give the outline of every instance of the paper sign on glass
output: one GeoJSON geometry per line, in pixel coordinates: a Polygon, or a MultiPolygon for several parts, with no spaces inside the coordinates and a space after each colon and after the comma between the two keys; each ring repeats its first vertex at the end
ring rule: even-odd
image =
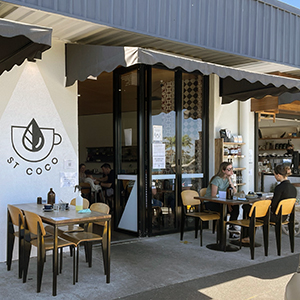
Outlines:
{"type": "Polygon", "coordinates": [[[73,187],[78,184],[77,172],[61,172],[60,175],[60,187],[73,187]]]}
{"type": "Polygon", "coordinates": [[[153,160],[153,169],[165,169],[166,164],[165,153],[165,144],[153,144],[153,156],[152,154],[153,160]]]}
{"type": "Polygon", "coordinates": [[[153,125],[153,141],[157,141],[161,142],[162,140],[163,135],[162,126],[160,125],[153,125]]]}

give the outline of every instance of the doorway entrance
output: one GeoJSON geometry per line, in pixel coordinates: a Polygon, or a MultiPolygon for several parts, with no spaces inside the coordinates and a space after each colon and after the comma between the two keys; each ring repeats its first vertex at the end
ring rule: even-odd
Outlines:
{"type": "Polygon", "coordinates": [[[96,176],[101,176],[100,167],[104,162],[110,163],[115,172],[115,187],[113,213],[114,217],[114,230],[136,236],[149,236],[158,234],[178,231],[180,225],[181,205],[180,193],[184,189],[194,189],[199,191],[201,187],[205,186],[203,172],[205,165],[203,158],[205,123],[204,94],[205,88],[204,77],[198,73],[186,73],[181,70],[170,70],[157,66],[138,65],[130,68],[119,67],[112,73],[101,73],[96,80],[87,80],[79,85],[79,134],[80,162],[86,162],[87,168],[93,170],[96,176]]]}

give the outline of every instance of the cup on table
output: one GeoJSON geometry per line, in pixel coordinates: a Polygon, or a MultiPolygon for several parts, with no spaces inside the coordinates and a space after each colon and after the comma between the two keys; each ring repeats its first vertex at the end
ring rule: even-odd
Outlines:
{"type": "Polygon", "coordinates": [[[51,204],[44,204],[44,209],[49,210],[53,208],[53,205],[51,204]]]}
{"type": "Polygon", "coordinates": [[[37,197],[37,204],[42,204],[42,197],[37,197]]]}
{"type": "Polygon", "coordinates": [[[60,203],[60,208],[63,212],[64,211],[67,209],[67,203],[60,203]]]}
{"type": "Polygon", "coordinates": [[[226,191],[219,191],[219,198],[226,199],[226,191]]]}

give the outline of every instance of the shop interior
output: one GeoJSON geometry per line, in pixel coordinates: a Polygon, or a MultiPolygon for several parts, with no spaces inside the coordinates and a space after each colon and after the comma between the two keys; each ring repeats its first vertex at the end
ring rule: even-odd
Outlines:
{"type": "Polygon", "coordinates": [[[300,165],[299,161],[300,145],[300,101],[295,101],[288,104],[278,104],[278,98],[268,96],[268,107],[260,107],[258,110],[257,99],[252,99],[252,111],[255,111],[258,115],[258,177],[257,175],[258,190],[265,192],[273,192],[276,185],[276,181],[273,172],[275,166],[283,163],[288,164],[291,168],[292,174],[288,179],[293,183],[300,183],[300,165]]]}
{"type": "MultiPolygon", "coordinates": [[[[114,136],[113,111],[113,73],[104,72],[96,78],[90,76],[87,80],[78,83],[78,113],[79,135],[79,164],[84,163],[87,169],[92,170],[94,178],[102,177],[101,168],[102,163],[109,163],[113,169],[114,154],[113,141],[114,136]]],[[[170,148],[166,142],[166,166],[170,166],[170,169],[153,167],[152,174],[152,192],[156,192],[153,197],[164,206],[153,206],[152,213],[152,230],[158,232],[176,230],[174,202],[175,154],[174,146],[175,138],[170,139],[175,133],[175,123],[172,127],[169,122],[175,122],[174,103],[174,98],[170,99],[173,104],[169,109],[162,106],[162,91],[165,86],[174,82],[174,71],[163,70],[158,68],[153,68],[151,85],[152,119],[153,125],[163,128],[167,128],[163,120],[167,121],[171,132],[164,131],[164,140],[169,138],[170,148]],[[163,205],[171,199],[174,203],[167,208],[163,205]]],[[[125,137],[121,141],[122,147],[121,174],[134,175],[138,174],[137,165],[137,124],[136,99],[137,73],[134,71],[121,75],[122,89],[121,121],[122,135],[125,128],[132,128],[132,141],[130,146],[126,146],[125,137]]],[[[191,137],[186,147],[188,151],[184,158],[183,173],[202,167],[199,154],[203,152],[194,150],[202,147],[199,138],[201,132],[199,128],[201,113],[195,111],[193,116],[184,117],[184,125],[189,121],[189,126],[185,126],[185,131],[190,130],[197,125],[196,136],[191,137]],[[195,164],[195,156],[197,156],[197,164],[195,164]]],[[[124,180],[124,197],[123,204],[127,201],[133,187],[133,182],[124,180]]],[[[187,175],[182,184],[185,189],[194,184],[199,184],[202,178],[191,179],[187,175]]],[[[199,83],[201,78],[197,75],[184,74],[184,80],[190,82],[196,79],[199,83]]],[[[114,232],[112,239],[118,233],[114,232]]],[[[173,85],[168,88],[174,89],[173,85]]],[[[184,147],[183,153],[187,152],[184,147]]],[[[170,94],[174,97],[174,93],[170,94]]]]}
{"type": "MultiPolygon", "coordinates": [[[[91,76],[83,82],[78,82],[78,117],[79,139],[79,164],[84,163],[87,169],[92,171],[93,176],[95,179],[103,177],[101,165],[108,162],[113,170],[114,153],[113,148],[113,73],[103,73],[96,77],[91,76]]],[[[112,219],[112,242],[134,238],[133,236],[120,232],[114,231],[114,222],[112,219]]],[[[131,157],[126,164],[126,171],[129,173],[134,173],[136,168],[137,160],[131,157]]],[[[88,190],[86,196],[91,199],[94,195],[88,190]]],[[[126,109],[130,116],[130,107],[128,104],[126,109]]]]}

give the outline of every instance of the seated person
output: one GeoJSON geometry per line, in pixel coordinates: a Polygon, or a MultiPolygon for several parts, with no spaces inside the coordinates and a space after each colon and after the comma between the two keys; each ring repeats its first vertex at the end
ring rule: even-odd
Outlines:
{"type": "Polygon", "coordinates": [[[115,180],[114,171],[111,169],[110,164],[106,163],[101,166],[102,172],[103,170],[104,177],[99,179],[101,187],[105,189],[106,195],[106,196],[111,197],[114,193],[115,184],[115,180]]]}
{"type": "Polygon", "coordinates": [[[152,186],[152,197],[151,201],[152,207],[152,225],[158,225],[159,223],[159,219],[162,212],[161,209],[162,205],[163,207],[163,202],[157,199],[159,197],[157,193],[157,190],[155,186],[152,186]]]}
{"type": "MultiPolygon", "coordinates": [[[[97,180],[94,179],[92,175],[92,172],[90,170],[86,170],[85,172],[86,178],[84,180],[85,183],[89,183],[91,187],[91,192],[96,193],[97,193],[102,189],[100,185],[95,183],[97,183],[97,180]]],[[[96,194],[95,195],[96,197],[96,194]]]]}
{"type": "Polygon", "coordinates": [[[85,163],[84,165],[83,163],[79,165],[79,183],[85,182],[84,181],[86,177],[86,173],[85,175],[86,168],[85,163]]]}
{"type": "Polygon", "coordinates": [[[157,206],[157,207],[161,207],[163,206],[163,202],[157,199],[158,195],[157,196],[157,191],[156,187],[152,187],[152,199],[151,201],[152,207],[157,206]]]}
{"type": "MultiPolygon", "coordinates": [[[[296,198],[297,196],[297,191],[296,189],[290,182],[287,178],[291,174],[291,170],[289,166],[288,165],[280,164],[275,167],[274,172],[275,179],[279,182],[281,182],[275,188],[274,193],[271,204],[270,219],[271,222],[275,222],[277,221],[277,217],[275,214],[277,208],[280,201],[286,199],[292,198],[296,198]]],[[[251,207],[251,205],[243,205],[244,215],[248,215],[250,211],[251,207]]],[[[243,238],[243,243],[249,243],[249,237],[243,238]]],[[[282,220],[285,221],[287,218],[287,216],[282,216],[282,220]]]]}
{"type": "MultiPolygon", "coordinates": [[[[233,168],[231,162],[222,162],[216,175],[212,177],[207,188],[205,196],[208,197],[216,197],[219,191],[225,191],[230,184],[233,188],[234,193],[236,193],[236,189],[232,183],[231,177],[233,174],[233,168]]],[[[230,220],[237,220],[239,213],[239,206],[237,205],[232,206],[228,204],[228,211],[230,215],[230,220]]],[[[221,204],[212,202],[205,202],[205,206],[207,210],[215,211],[220,212],[222,207],[221,204]]],[[[238,233],[239,231],[234,227],[236,226],[230,225],[229,231],[238,233]]],[[[238,237],[232,235],[231,237],[238,237]]]]}
{"type": "MultiPolygon", "coordinates": [[[[289,166],[282,164],[281,165],[277,165],[274,170],[274,175],[276,180],[280,183],[275,187],[274,194],[272,199],[271,208],[270,221],[272,222],[276,222],[277,215],[276,217],[275,213],[278,205],[280,201],[285,199],[292,198],[296,198],[297,196],[297,192],[296,188],[292,185],[288,179],[288,177],[291,173],[291,170],[289,166]]],[[[287,216],[283,216],[283,221],[287,220],[287,216]]]]}

